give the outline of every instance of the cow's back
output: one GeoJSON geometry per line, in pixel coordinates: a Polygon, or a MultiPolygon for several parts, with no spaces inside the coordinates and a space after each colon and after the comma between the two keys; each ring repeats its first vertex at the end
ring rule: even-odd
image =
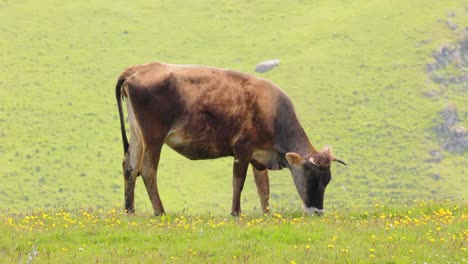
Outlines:
{"type": "Polygon", "coordinates": [[[239,152],[237,145],[241,145],[250,149],[261,148],[267,145],[272,145],[276,104],[278,97],[284,96],[283,92],[270,82],[249,75],[234,71],[202,66],[178,65],[173,65],[158,63],[152,63],[130,68],[125,72],[132,73],[127,79],[127,84],[132,93],[131,100],[144,133],[159,137],[164,134],[166,143],[181,154],[192,159],[205,159],[233,155],[239,152]]]}

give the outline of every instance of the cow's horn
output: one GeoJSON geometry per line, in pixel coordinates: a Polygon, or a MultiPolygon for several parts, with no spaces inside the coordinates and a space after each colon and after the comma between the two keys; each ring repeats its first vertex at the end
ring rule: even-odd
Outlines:
{"type": "Polygon", "coordinates": [[[335,157],[333,161],[343,164],[343,165],[347,166],[347,164],[343,161],[339,159],[336,158],[335,157]]]}

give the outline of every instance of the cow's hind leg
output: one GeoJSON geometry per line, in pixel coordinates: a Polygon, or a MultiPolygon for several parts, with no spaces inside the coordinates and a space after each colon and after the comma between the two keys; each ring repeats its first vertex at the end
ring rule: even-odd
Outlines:
{"type": "Polygon", "coordinates": [[[157,180],[157,173],[160,156],[162,145],[162,143],[159,147],[151,148],[151,152],[148,148],[143,152],[143,159],[141,169],[141,175],[143,179],[148,195],[152,204],[153,209],[155,215],[161,215],[165,213],[165,211],[158,191],[157,180]]]}
{"type": "Polygon", "coordinates": [[[124,183],[125,205],[125,209],[127,213],[134,213],[135,210],[134,205],[134,193],[136,180],[138,176],[138,171],[140,166],[142,154],[142,146],[135,133],[132,130],[130,137],[130,141],[129,148],[124,158],[123,163],[124,183]]]}
{"type": "Polygon", "coordinates": [[[247,170],[249,163],[240,161],[236,161],[234,162],[233,171],[233,191],[232,208],[231,215],[236,216],[238,216],[241,212],[241,204],[240,202],[241,194],[244,184],[246,177],[247,170]]]}
{"type": "Polygon", "coordinates": [[[259,170],[252,166],[253,170],[254,177],[257,189],[258,196],[259,196],[263,212],[264,213],[268,213],[269,211],[269,179],[268,172],[266,169],[262,171],[259,170]]]}

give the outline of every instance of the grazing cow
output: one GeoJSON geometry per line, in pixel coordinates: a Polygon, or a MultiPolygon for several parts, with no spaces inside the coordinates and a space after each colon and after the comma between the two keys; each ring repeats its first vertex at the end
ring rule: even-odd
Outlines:
{"type": "Polygon", "coordinates": [[[253,172],[263,211],[269,212],[269,179],[267,170],[278,170],[286,167],[291,170],[295,185],[307,211],[322,215],[324,191],[331,178],[330,167],[332,161],[343,162],[331,155],[330,148],[326,147],[321,153],[313,147],[298,121],[291,102],[287,95],[276,85],[266,80],[235,71],[203,66],[175,65],[155,62],[127,68],[119,77],[116,87],[116,96],[119,112],[124,151],[123,170],[125,185],[125,208],[129,214],[134,212],[134,189],[137,176],[142,175],[155,214],[159,215],[165,212],[158,192],[157,181],[157,172],[162,147],[164,143],[182,155],[192,160],[203,159],[212,159],[228,156],[234,156],[233,173],[233,182],[232,215],[238,215],[241,211],[240,198],[249,164],[253,166],[253,172]],[[122,103],[123,98],[126,102],[130,135],[130,143],[126,136],[122,103]]]}

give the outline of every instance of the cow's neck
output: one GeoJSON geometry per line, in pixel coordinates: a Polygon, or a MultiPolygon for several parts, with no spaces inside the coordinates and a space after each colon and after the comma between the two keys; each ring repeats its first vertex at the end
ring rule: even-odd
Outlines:
{"type": "Polygon", "coordinates": [[[284,132],[280,134],[280,137],[277,137],[275,146],[278,153],[280,153],[280,156],[285,156],[286,153],[290,152],[294,152],[300,155],[305,158],[319,152],[312,146],[309,140],[302,127],[298,124],[297,126],[293,127],[290,126],[286,128],[284,132]]]}
{"type": "Polygon", "coordinates": [[[280,161],[284,166],[289,164],[283,164],[285,161],[284,157],[287,152],[294,152],[305,158],[318,152],[312,145],[307,136],[304,130],[300,124],[289,101],[282,98],[278,101],[277,118],[275,125],[275,141],[274,143],[275,149],[278,153],[281,160],[280,161]]]}

